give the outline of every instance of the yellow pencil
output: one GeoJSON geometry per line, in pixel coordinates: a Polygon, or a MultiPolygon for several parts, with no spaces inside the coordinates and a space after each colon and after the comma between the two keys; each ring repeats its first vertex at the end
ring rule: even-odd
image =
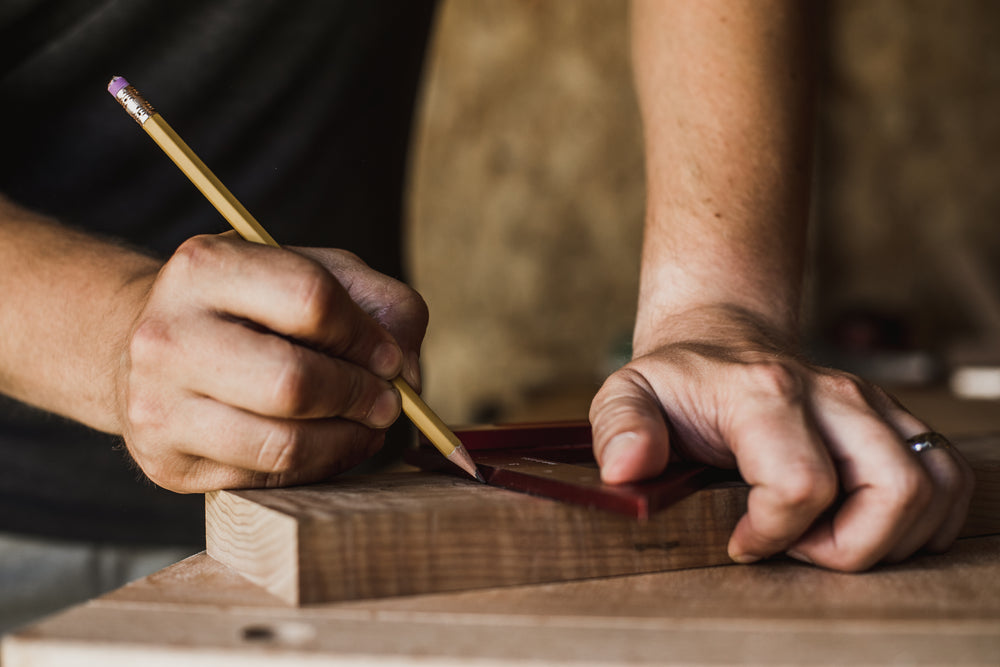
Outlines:
{"type": "MultiPolygon", "coordinates": [[[[247,210],[144,98],[123,77],[115,76],[109,83],[108,90],[241,236],[248,241],[278,247],[277,243],[247,210]]],[[[401,395],[403,411],[440,452],[457,465],[481,482],[485,481],[461,441],[427,405],[402,377],[398,376],[391,381],[401,395]]]]}

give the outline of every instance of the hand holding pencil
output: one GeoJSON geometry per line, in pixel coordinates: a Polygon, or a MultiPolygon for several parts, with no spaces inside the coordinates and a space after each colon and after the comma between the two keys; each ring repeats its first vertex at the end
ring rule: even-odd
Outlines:
{"type": "MultiPolygon", "coordinates": [[[[116,77],[108,88],[233,225],[252,244],[223,236],[201,236],[187,241],[151,280],[149,297],[134,326],[120,383],[127,443],[134,458],[153,481],[172,490],[192,492],[220,488],[285,485],[317,481],[361,461],[382,446],[384,430],[399,415],[401,391],[403,406],[420,417],[433,414],[408,386],[420,383],[416,359],[428,317],[421,297],[401,283],[374,271],[348,252],[326,249],[278,249],[276,243],[124,79],[116,77]]],[[[451,446],[449,453],[464,454],[464,448],[451,446]]],[[[436,427],[432,419],[420,428],[436,427]]]]}

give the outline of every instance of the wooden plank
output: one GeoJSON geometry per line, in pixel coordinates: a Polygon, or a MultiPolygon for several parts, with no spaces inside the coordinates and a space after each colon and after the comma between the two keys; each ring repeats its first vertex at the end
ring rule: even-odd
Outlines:
{"type": "MultiPolygon", "coordinates": [[[[744,511],[748,489],[745,485],[721,484],[708,487],[643,521],[597,510],[511,492],[444,475],[425,473],[401,473],[367,477],[343,478],[327,484],[285,489],[216,492],[207,496],[207,552],[291,605],[549,582],[679,569],[729,563],[726,547],[731,530],[744,511]]],[[[975,440],[968,448],[980,480],[964,536],[1000,532],[1000,438],[975,440]]]]}
{"type": "Polygon", "coordinates": [[[858,575],[841,574],[784,560],[724,568],[711,568],[555,584],[349,602],[289,608],[203,553],[99,599],[22,630],[3,640],[4,667],[63,665],[256,665],[345,664],[411,665],[605,665],[834,664],[995,665],[1000,651],[1000,536],[961,540],[948,554],[923,556],[858,575]]]}
{"type": "Polygon", "coordinates": [[[727,535],[744,509],[745,488],[721,485],[693,496],[643,522],[612,513],[519,494],[448,476],[430,473],[399,473],[343,479],[327,484],[285,489],[216,492],[206,496],[207,552],[291,604],[413,594],[607,576],[727,563],[727,535]],[[298,523],[294,536],[289,536],[288,520],[298,523]]]}

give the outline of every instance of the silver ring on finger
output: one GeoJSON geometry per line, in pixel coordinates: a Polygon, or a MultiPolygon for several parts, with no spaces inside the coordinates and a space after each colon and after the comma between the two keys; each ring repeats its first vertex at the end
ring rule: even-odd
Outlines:
{"type": "Polygon", "coordinates": [[[917,454],[921,454],[933,449],[950,449],[952,446],[948,439],[940,433],[929,431],[911,437],[906,439],[906,443],[910,450],[917,454]]]}

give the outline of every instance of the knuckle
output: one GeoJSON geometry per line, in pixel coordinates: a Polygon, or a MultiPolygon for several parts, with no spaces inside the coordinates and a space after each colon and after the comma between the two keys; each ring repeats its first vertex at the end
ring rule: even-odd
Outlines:
{"type": "Polygon", "coordinates": [[[218,252],[220,244],[220,239],[212,235],[199,235],[187,239],[177,248],[167,265],[167,270],[189,273],[207,265],[212,265],[218,263],[218,252]]]}
{"type": "Polygon", "coordinates": [[[866,397],[866,389],[864,381],[854,376],[845,374],[835,374],[826,376],[823,380],[823,385],[829,393],[840,398],[844,402],[852,404],[856,404],[867,402],[866,397]]]}
{"type": "Polygon", "coordinates": [[[329,324],[332,307],[336,300],[337,292],[335,281],[329,273],[317,265],[311,265],[303,270],[293,296],[299,316],[299,320],[309,331],[319,331],[329,324]]]}
{"type": "Polygon", "coordinates": [[[146,318],[139,323],[133,331],[128,348],[131,365],[157,364],[168,355],[173,343],[170,326],[163,320],[156,318],[146,318]]]}
{"type": "Polygon", "coordinates": [[[779,361],[763,361],[746,365],[744,369],[745,380],[755,391],[776,397],[788,403],[798,403],[804,398],[804,384],[799,374],[787,364],[779,361]]]}
{"type": "Polygon", "coordinates": [[[819,512],[830,506],[837,497],[838,489],[838,483],[836,477],[832,471],[817,468],[813,466],[801,466],[786,473],[774,486],[774,493],[782,505],[794,511],[805,512],[819,512]]]}

